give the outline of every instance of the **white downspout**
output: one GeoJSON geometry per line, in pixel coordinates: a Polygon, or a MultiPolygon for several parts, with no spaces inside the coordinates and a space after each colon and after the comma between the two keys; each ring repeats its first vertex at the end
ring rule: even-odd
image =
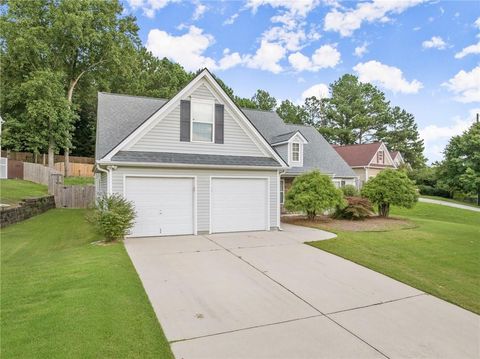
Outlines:
{"type": "Polygon", "coordinates": [[[111,191],[109,176],[110,178],[110,171],[108,171],[102,168],[97,164],[96,165],[96,170],[98,170],[100,172],[106,173],[107,177],[107,194],[109,195],[111,191]]]}
{"type": "MultiPolygon", "coordinates": [[[[281,212],[280,195],[281,175],[287,172],[284,170],[278,170],[277,183],[278,188],[277,203],[277,227],[280,232],[282,230],[281,225],[281,212]]],[[[284,194],[284,199],[285,197],[285,192],[284,194]]]]}

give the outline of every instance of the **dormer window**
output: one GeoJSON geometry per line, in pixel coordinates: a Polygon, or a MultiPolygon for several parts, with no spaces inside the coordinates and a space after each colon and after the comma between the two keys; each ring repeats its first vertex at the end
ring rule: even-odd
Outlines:
{"type": "Polygon", "coordinates": [[[191,138],[193,142],[213,142],[214,136],[214,123],[215,105],[214,101],[203,100],[197,99],[191,99],[191,138]]]}
{"type": "Polygon", "coordinates": [[[299,162],[300,160],[300,144],[295,142],[293,144],[292,142],[291,152],[292,150],[291,154],[292,162],[299,162]]]}
{"type": "Polygon", "coordinates": [[[379,152],[378,150],[377,161],[379,163],[384,163],[384,153],[381,149],[379,152]]]}

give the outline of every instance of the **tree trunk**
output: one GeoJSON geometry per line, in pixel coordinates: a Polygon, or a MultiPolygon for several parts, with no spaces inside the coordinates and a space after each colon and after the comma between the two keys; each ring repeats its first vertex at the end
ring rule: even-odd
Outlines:
{"type": "MultiPolygon", "coordinates": [[[[477,189],[477,206],[480,206],[480,187],[478,188],[477,189]]],[[[478,116],[477,119],[478,121],[478,116]]]]}
{"type": "Polygon", "coordinates": [[[69,150],[67,147],[64,151],[64,177],[68,177],[70,172],[69,171],[69,163],[70,165],[69,156],[69,150]]]}
{"type": "Polygon", "coordinates": [[[312,220],[314,220],[316,216],[316,212],[314,211],[307,211],[307,216],[308,220],[314,221],[312,220]]]}
{"type": "Polygon", "coordinates": [[[48,152],[48,167],[53,168],[54,168],[54,144],[53,140],[51,140],[49,141],[48,152]]]}
{"type": "Polygon", "coordinates": [[[389,215],[389,204],[387,203],[381,203],[383,204],[379,204],[378,207],[379,216],[384,217],[388,217],[389,215]]]}

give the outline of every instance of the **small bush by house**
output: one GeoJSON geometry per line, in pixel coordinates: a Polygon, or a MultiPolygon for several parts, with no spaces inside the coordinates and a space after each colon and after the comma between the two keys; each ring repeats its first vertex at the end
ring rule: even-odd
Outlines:
{"type": "Polygon", "coordinates": [[[342,190],[342,191],[345,197],[355,197],[359,196],[359,192],[357,188],[353,185],[346,185],[340,189],[342,190]]]}
{"type": "Polygon", "coordinates": [[[95,224],[100,233],[104,235],[106,241],[122,240],[128,233],[129,229],[133,226],[136,215],[133,203],[128,201],[119,194],[114,194],[112,195],[104,195],[99,198],[92,218],[93,223],[95,224]]]}
{"type": "Polygon", "coordinates": [[[301,175],[295,178],[291,187],[286,196],[285,208],[290,211],[304,212],[309,219],[313,220],[318,213],[321,213],[336,207],[344,205],[343,194],[341,190],[335,187],[330,177],[322,174],[318,171],[312,171],[301,175]]]}
{"type": "Polygon", "coordinates": [[[361,220],[366,218],[374,214],[373,207],[371,203],[367,198],[357,197],[346,197],[347,205],[344,207],[338,207],[333,215],[333,218],[340,219],[361,220]]]}

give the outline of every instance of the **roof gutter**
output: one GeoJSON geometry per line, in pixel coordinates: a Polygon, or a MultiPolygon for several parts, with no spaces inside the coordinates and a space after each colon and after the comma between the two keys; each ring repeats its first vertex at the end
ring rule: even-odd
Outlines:
{"type": "Polygon", "coordinates": [[[106,166],[117,166],[144,167],[171,168],[207,168],[226,169],[267,170],[274,170],[285,169],[281,166],[250,166],[228,165],[220,165],[198,164],[167,163],[143,162],[137,162],[115,161],[100,161],[98,164],[106,166]]]}

